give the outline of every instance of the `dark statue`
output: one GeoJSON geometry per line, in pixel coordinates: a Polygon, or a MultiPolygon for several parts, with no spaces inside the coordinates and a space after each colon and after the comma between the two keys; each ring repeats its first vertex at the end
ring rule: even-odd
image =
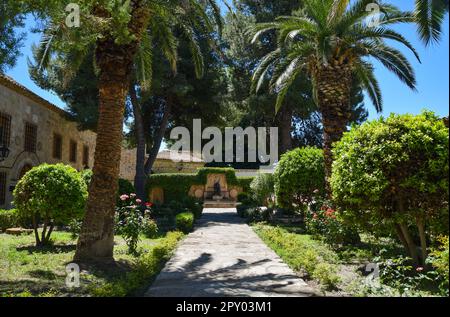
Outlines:
{"type": "Polygon", "coordinates": [[[220,196],[221,194],[221,189],[220,182],[221,181],[217,180],[216,181],[214,184],[214,195],[216,196],[220,196]]]}

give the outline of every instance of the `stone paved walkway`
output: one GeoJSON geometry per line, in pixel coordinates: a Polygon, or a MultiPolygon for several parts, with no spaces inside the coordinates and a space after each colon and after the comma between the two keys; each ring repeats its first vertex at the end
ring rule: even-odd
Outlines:
{"type": "Polygon", "coordinates": [[[180,244],[172,257],[147,292],[145,296],[164,297],[187,297],[244,296],[314,296],[315,292],[284,263],[254,232],[237,214],[235,209],[212,209],[205,209],[202,217],[199,221],[194,232],[188,235],[180,244]]]}

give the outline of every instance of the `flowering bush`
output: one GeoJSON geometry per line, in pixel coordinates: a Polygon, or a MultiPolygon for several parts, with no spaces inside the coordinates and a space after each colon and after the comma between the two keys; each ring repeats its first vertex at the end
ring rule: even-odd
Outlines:
{"type": "Polygon", "coordinates": [[[136,194],[132,193],[130,195],[124,194],[119,197],[119,201],[116,212],[116,232],[122,236],[126,242],[129,249],[129,253],[133,254],[137,254],[137,245],[140,239],[140,234],[149,234],[149,231],[153,231],[153,234],[156,235],[157,231],[156,223],[150,218],[152,204],[148,202],[144,203],[136,197],[136,194]]]}
{"type": "Polygon", "coordinates": [[[339,245],[359,242],[359,236],[356,230],[341,220],[339,214],[333,207],[332,209],[330,202],[327,201],[319,197],[316,197],[309,202],[307,210],[305,214],[305,222],[307,230],[311,234],[319,237],[327,243],[333,245],[339,245]]]}

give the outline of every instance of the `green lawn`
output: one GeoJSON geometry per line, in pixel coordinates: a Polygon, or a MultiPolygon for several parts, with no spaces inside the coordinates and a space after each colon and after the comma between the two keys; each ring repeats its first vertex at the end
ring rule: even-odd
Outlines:
{"type": "Polygon", "coordinates": [[[135,258],[127,252],[128,248],[120,236],[115,237],[114,257],[117,265],[104,269],[88,268],[82,271],[80,277],[80,288],[68,289],[65,285],[66,273],[65,269],[67,264],[71,262],[75,251],[76,240],[72,239],[70,233],[64,232],[52,232],[53,245],[45,248],[38,248],[34,246],[34,235],[13,236],[0,233],[0,296],[117,296],[138,295],[142,293],[158,273],[182,236],[180,233],[170,233],[160,239],[150,239],[142,238],[139,244],[140,256],[135,258]]]}

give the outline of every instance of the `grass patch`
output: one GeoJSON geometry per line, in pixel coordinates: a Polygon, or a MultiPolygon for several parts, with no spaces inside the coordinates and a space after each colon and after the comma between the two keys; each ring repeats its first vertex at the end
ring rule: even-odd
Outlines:
{"type": "Polygon", "coordinates": [[[128,247],[120,236],[115,237],[114,257],[116,261],[116,266],[101,270],[94,268],[88,268],[80,273],[80,288],[68,289],[65,284],[66,275],[65,266],[72,261],[75,252],[76,242],[68,232],[54,232],[52,236],[53,242],[51,246],[40,248],[34,246],[34,235],[13,236],[0,233],[0,296],[118,296],[137,295],[150,284],[153,278],[158,274],[165,262],[170,256],[178,241],[182,238],[183,234],[179,233],[170,233],[158,239],[148,239],[143,237],[138,246],[140,254],[137,258],[128,253],[128,247]]]}

